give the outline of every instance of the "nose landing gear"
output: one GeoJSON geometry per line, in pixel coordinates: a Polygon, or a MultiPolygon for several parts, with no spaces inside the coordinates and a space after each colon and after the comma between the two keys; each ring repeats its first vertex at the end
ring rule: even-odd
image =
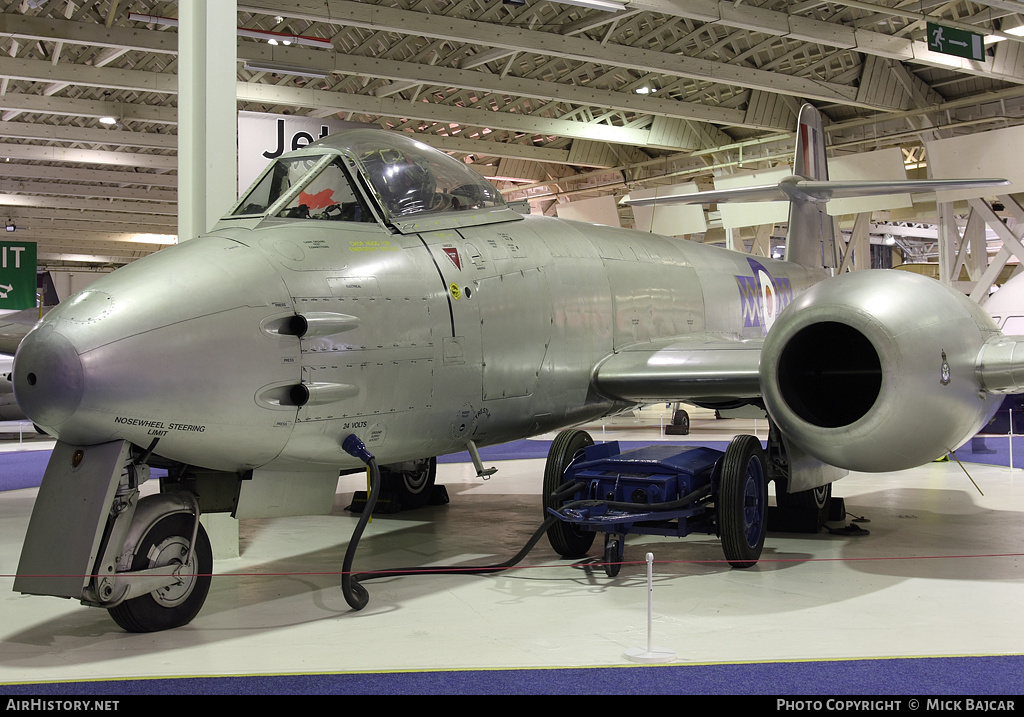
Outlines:
{"type": "Polygon", "coordinates": [[[151,632],[174,628],[187,624],[196,616],[204,603],[210,586],[213,561],[211,545],[203,525],[196,522],[198,517],[183,513],[165,514],[145,530],[129,555],[130,562],[121,574],[125,577],[158,568],[173,568],[176,574],[173,582],[108,608],[108,612],[118,625],[129,632],[151,632]]]}
{"type": "Polygon", "coordinates": [[[57,442],[40,486],[21,557],[14,589],[21,593],[75,598],[87,605],[106,608],[120,627],[133,632],[157,631],[188,624],[199,611],[208,593],[212,569],[212,552],[207,535],[199,522],[200,509],[195,495],[186,491],[154,494],[140,499],[139,488],[148,478],[147,455],[136,457],[137,449],[125,440],[83,447],[57,442]]]}

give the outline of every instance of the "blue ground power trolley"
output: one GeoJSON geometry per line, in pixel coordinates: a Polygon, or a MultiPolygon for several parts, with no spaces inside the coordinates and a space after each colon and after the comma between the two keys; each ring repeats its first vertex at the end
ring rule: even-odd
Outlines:
{"type": "Polygon", "coordinates": [[[548,528],[549,542],[564,557],[580,557],[588,551],[597,533],[605,533],[604,562],[607,575],[616,576],[623,558],[625,536],[629,533],[683,537],[695,532],[720,535],[726,559],[734,568],[752,567],[760,557],[764,542],[768,498],[765,456],[759,440],[753,436],[736,436],[724,452],[701,446],[654,445],[622,452],[617,441],[596,445],[585,431],[570,429],[559,434],[553,443],[545,471],[545,511],[559,519],[548,528]]]}

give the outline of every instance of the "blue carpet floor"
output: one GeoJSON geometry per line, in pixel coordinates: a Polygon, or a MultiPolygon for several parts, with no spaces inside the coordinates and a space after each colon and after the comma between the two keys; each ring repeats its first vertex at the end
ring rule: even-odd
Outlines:
{"type": "Polygon", "coordinates": [[[535,669],[453,670],[439,671],[181,678],[0,685],[0,694],[12,695],[260,695],[339,694],[343,695],[486,694],[598,695],[603,694],[796,695],[839,697],[846,695],[1019,695],[1024,689],[1024,655],[967,657],[913,658],[762,663],[535,669]]]}
{"type": "MultiPolygon", "coordinates": [[[[52,450],[33,450],[17,452],[5,453],[0,456],[0,491],[13,490],[40,486],[52,450]]],[[[152,478],[158,478],[166,476],[166,470],[154,469],[151,473],[152,478]]]]}
{"type": "Polygon", "coordinates": [[[50,449],[38,451],[27,451],[7,453],[0,458],[0,490],[13,490],[25,488],[36,487],[40,484],[51,453],[50,449]]]}

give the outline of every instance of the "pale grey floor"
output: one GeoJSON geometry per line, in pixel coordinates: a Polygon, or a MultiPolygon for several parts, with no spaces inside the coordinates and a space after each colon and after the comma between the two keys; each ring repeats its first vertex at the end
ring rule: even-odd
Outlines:
{"type": "MultiPolygon", "coordinates": [[[[956,463],[938,463],[903,473],[851,476],[835,485],[851,513],[869,517],[867,538],[770,534],[761,562],[750,570],[731,570],[722,560],[718,539],[701,535],[679,540],[630,536],[621,575],[609,580],[602,569],[559,560],[543,540],[518,569],[490,577],[425,575],[369,582],[370,605],[358,614],[346,606],[337,577],[355,518],[342,510],[361,479],[344,479],[334,515],[242,522],[241,557],[216,561],[214,583],[204,609],[190,626],[162,633],[135,636],[121,631],[104,612],[61,599],[17,595],[10,589],[35,490],[0,493],[0,683],[154,676],[304,673],[462,668],[628,665],[624,651],[648,646],[645,552],[655,553],[652,643],[676,653],[678,662],[731,662],[911,656],[1017,654],[1024,650],[1024,472],[995,467],[967,465],[986,495],[980,496],[956,463]]],[[[451,493],[452,504],[399,516],[375,518],[365,534],[356,561],[357,569],[498,562],[515,553],[541,520],[538,489],[542,460],[498,462],[499,472],[485,483],[466,465],[442,465],[438,476],[451,493]]],[[[658,440],[657,420],[619,421],[603,438],[658,440]]],[[[734,430],[750,432],[750,421],[696,420],[695,434],[723,440],[734,430]]]]}

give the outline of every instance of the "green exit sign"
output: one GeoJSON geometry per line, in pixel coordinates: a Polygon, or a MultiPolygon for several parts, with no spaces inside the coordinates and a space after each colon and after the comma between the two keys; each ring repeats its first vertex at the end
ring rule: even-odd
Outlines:
{"type": "Polygon", "coordinates": [[[927,44],[929,50],[976,61],[986,61],[983,35],[936,24],[928,22],[927,27],[927,44]]]}
{"type": "Polygon", "coordinates": [[[24,309],[36,307],[37,278],[36,273],[37,259],[36,242],[0,242],[0,309],[24,309]]]}

